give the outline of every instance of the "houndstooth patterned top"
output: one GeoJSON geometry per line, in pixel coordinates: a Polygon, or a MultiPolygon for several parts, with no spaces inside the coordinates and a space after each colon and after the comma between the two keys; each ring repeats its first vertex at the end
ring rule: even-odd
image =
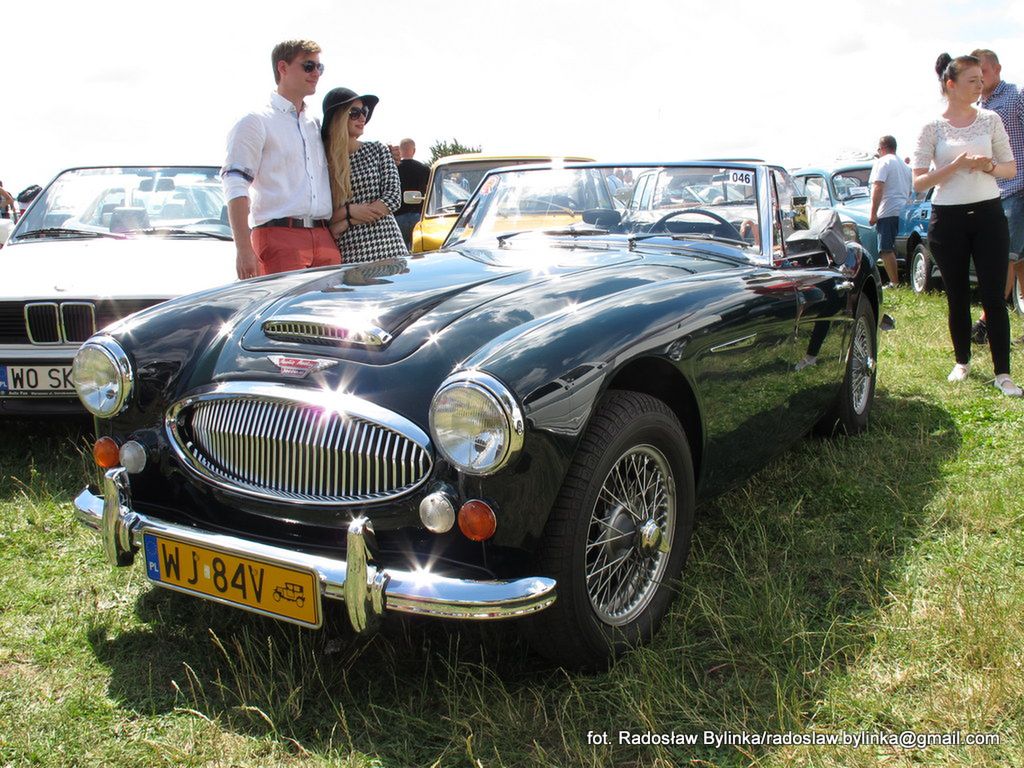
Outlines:
{"type": "Polygon", "coordinates": [[[339,236],[337,242],[341,251],[343,264],[359,263],[405,255],[408,253],[400,230],[393,214],[401,205],[401,185],[397,167],[387,146],[379,142],[363,142],[357,150],[350,156],[351,172],[352,203],[365,204],[380,199],[387,205],[392,214],[369,224],[351,226],[339,236]]]}

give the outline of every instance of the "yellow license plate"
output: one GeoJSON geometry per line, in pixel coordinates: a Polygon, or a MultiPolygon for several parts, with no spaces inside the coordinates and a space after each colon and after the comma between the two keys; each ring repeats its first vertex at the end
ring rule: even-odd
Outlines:
{"type": "Polygon", "coordinates": [[[319,627],[321,623],[319,580],[313,571],[295,568],[284,564],[202,546],[170,536],[146,531],[143,536],[147,575],[150,580],[162,586],[311,627],[319,627]]]}

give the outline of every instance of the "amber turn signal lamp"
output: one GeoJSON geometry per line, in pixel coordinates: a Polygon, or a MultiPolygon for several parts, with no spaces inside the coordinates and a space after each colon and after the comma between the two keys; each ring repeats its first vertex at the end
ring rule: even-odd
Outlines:
{"type": "Polygon", "coordinates": [[[120,462],[119,455],[119,447],[116,441],[110,437],[101,437],[94,443],[93,450],[93,455],[95,462],[100,468],[107,469],[113,468],[119,466],[120,462]]]}
{"type": "Polygon", "coordinates": [[[460,531],[470,540],[483,542],[491,538],[496,530],[496,517],[491,507],[482,500],[471,500],[463,504],[458,513],[458,523],[460,531]]]}

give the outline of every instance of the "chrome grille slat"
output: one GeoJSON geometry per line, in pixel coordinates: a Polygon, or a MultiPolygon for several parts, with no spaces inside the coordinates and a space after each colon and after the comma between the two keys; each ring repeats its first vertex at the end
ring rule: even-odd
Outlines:
{"type": "Polygon", "coordinates": [[[397,417],[379,422],[364,415],[368,411],[377,418],[388,413],[370,406],[354,414],[290,398],[213,395],[183,404],[167,424],[179,452],[190,468],[221,486],[265,498],[327,504],[357,503],[395,497],[413,489],[426,480],[432,466],[429,443],[416,427],[403,427],[409,434],[399,430],[392,424],[411,424],[397,417]]]}

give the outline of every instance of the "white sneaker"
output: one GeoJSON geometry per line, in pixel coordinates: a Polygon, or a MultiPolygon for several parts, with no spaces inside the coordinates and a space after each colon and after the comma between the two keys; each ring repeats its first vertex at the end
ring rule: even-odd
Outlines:
{"type": "Polygon", "coordinates": [[[967,379],[970,369],[970,363],[964,364],[956,363],[947,378],[948,382],[961,382],[967,379]]]}
{"type": "Polygon", "coordinates": [[[795,371],[800,371],[808,367],[816,365],[818,357],[810,355],[805,355],[795,366],[795,371]]]}
{"type": "Polygon", "coordinates": [[[995,377],[994,386],[998,389],[1005,395],[1013,397],[1019,397],[1024,396],[1024,391],[1017,385],[1016,385],[1008,374],[1001,374],[995,377]]]}

